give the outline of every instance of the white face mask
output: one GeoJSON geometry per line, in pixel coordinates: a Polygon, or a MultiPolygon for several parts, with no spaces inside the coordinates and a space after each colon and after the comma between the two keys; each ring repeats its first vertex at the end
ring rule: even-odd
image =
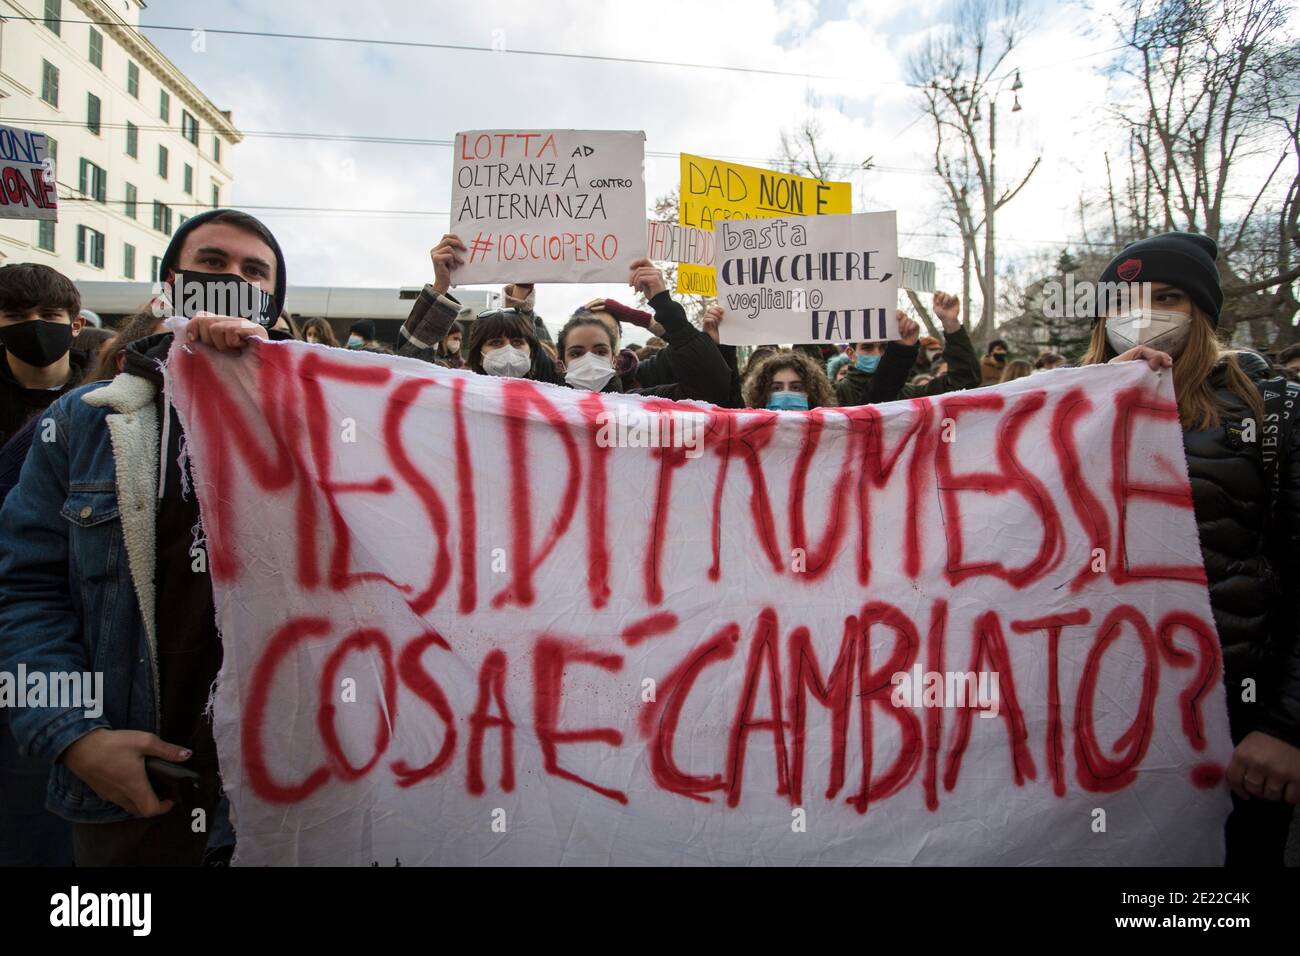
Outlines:
{"type": "Polygon", "coordinates": [[[615,371],[609,358],[588,352],[566,364],[565,380],[572,387],[596,392],[601,391],[614,375],[615,371]]]}
{"type": "Polygon", "coordinates": [[[483,354],[482,359],[483,368],[487,374],[501,377],[524,378],[531,369],[531,361],[528,353],[511,345],[505,346],[483,354]]]}
{"type": "Polygon", "coordinates": [[[1162,310],[1137,310],[1106,319],[1106,334],[1108,342],[1117,353],[1122,353],[1139,345],[1144,345],[1165,352],[1174,358],[1182,351],[1189,333],[1192,316],[1186,313],[1162,310]]]}

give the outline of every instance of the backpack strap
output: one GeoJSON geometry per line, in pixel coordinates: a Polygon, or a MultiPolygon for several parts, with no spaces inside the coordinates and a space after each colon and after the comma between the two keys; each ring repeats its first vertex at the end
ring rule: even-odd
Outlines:
{"type": "Polygon", "coordinates": [[[1281,457],[1289,443],[1295,417],[1300,409],[1300,383],[1280,376],[1259,382],[1264,405],[1264,421],[1261,431],[1261,449],[1270,499],[1270,517],[1274,518],[1280,494],[1281,457]]]}

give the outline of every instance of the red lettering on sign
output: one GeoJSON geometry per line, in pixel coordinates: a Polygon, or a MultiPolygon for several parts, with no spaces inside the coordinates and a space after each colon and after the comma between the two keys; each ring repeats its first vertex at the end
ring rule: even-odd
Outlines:
{"type": "Polygon", "coordinates": [[[429,631],[408,643],[399,656],[398,671],[403,683],[428,704],[444,725],[443,744],[431,761],[422,767],[413,768],[402,758],[390,764],[400,787],[409,787],[423,780],[436,776],[449,765],[454,753],[457,735],[453,712],[444,692],[434,677],[423,668],[421,659],[427,649],[434,646],[450,651],[449,643],[436,632],[429,631]]]}
{"type": "Polygon", "coordinates": [[[616,673],[622,668],[623,658],[618,655],[596,653],[583,649],[577,644],[549,636],[538,639],[534,652],[535,695],[534,702],[534,723],[547,772],[562,779],[576,783],[619,803],[626,805],[628,801],[627,793],[598,785],[559,766],[557,745],[591,742],[602,742],[614,747],[622,746],[623,734],[616,729],[607,727],[578,730],[561,730],[557,727],[560,715],[564,670],[569,663],[589,664],[616,673]]]}
{"type": "Polygon", "coordinates": [[[482,770],[482,755],[484,736],[488,728],[497,727],[501,728],[501,751],[502,767],[500,783],[502,791],[511,792],[514,788],[513,745],[514,724],[511,719],[506,701],[505,687],[507,656],[502,650],[493,650],[485,658],[480,671],[478,701],[469,721],[471,729],[468,750],[468,793],[477,796],[485,792],[482,770]],[[490,716],[488,709],[494,696],[499,714],[490,716]]]}
{"type": "Polygon", "coordinates": [[[1075,728],[1075,754],[1080,785],[1091,792],[1116,792],[1135,780],[1137,766],[1145,755],[1155,725],[1153,712],[1159,681],[1159,655],[1155,637],[1145,617],[1136,608],[1122,604],[1110,612],[1100,626],[1086,662],[1078,688],[1075,728]],[[1093,711],[1101,661],[1106,651],[1120,637],[1126,621],[1136,630],[1143,654],[1143,688],[1132,724],[1115,744],[1115,751],[1128,750],[1119,760],[1112,760],[1106,756],[1096,738],[1093,711]]]}

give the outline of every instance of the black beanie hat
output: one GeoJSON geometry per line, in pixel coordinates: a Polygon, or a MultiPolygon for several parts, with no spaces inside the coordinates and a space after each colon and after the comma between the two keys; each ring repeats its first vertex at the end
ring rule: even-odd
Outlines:
{"type": "MultiPolygon", "coordinates": [[[[188,219],[180,225],[172,236],[160,264],[158,280],[163,282],[168,271],[176,271],[177,261],[186,236],[196,228],[219,215],[239,211],[229,208],[204,211],[188,219]]],[[[273,308],[272,316],[279,317],[284,310],[287,288],[287,273],[283,255],[280,247],[273,234],[256,217],[248,216],[262,226],[276,259],[276,271],[275,290],[272,296],[273,308]]]]}
{"type": "Polygon", "coordinates": [[[1205,235],[1182,232],[1170,232],[1130,243],[1112,260],[1102,273],[1099,281],[1104,283],[1137,282],[1164,282],[1185,291],[1213,325],[1217,329],[1223,297],[1216,261],[1218,249],[1215,241],[1205,235]]]}
{"type": "Polygon", "coordinates": [[[355,321],[350,328],[350,334],[355,333],[367,341],[373,341],[376,337],[376,331],[373,321],[369,319],[361,319],[355,321]]]}

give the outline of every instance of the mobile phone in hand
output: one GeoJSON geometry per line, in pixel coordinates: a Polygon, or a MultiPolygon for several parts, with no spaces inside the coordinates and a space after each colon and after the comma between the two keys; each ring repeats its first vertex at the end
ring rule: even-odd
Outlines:
{"type": "Polygon", "coordinates": [[[146,773],[156,795],[162,800],[178,798],[187,791],[197,791],[201,776],[195,771],[177,764],[154,757],[145,757],[146,773]]]}

